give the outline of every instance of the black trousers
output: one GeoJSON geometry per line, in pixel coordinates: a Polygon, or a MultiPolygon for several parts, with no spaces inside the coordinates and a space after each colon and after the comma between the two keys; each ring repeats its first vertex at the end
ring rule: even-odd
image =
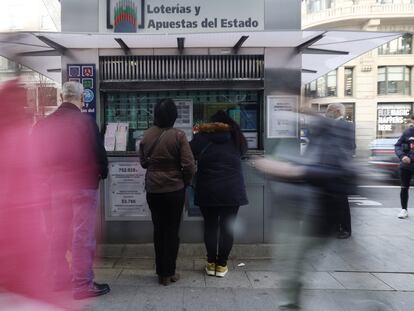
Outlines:
{"type": "Polygon", "coordinates": [[[408,202],[409,196],[409,189],[412,176],[413,172],[410,170],[401,168],[400,170],[401,188],[400,195],[401,205],[403,209],[407,209],[408,202]]]}
{"type": "Polygon", "coordinates": [[[228,258],[233,245],[234,237],[234,222],[238,212],[239,206],[211,206],[209,207],[200,207],[204,220],[204,240],[207,251],[207,260],[211,263],[216,263],[224,267],[227,263],[228,258]]]}
{"type": "Polygon", "coordinates": [[[351,223],[351,219],[350,208],[349,204],[348,197],[347,195],[337,194],[334,200],[336,204],[337,211],[337,215],[338,231],[346,231],[350,233],[352,232],[351,223]]]}
{"type": "Polygon", "coordinates": [[[159,276],[164,277],[174,276],[176,268],[176,262],[179,246],[179,230],[184,203],[185,195],[185,189],[168,193],[147,193],[147,200],[151,213],[154,230],[153,236],[156,260],[156,272],[159,276]]]}

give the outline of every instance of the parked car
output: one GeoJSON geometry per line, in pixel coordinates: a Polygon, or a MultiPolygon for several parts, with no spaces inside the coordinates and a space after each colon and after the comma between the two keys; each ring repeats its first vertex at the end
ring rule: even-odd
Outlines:
{"type": "Polygon", "coordinates": [[[391,179],[399,179],[399,164],[400,162],[394,151],[394,146],[398,139],[398,138],[389,138],[377,139],[373,140],[370,144],[370,148],[371,154],[369,158],[369,164],[371,168],[377,173],[381,173],[386,175],[391,179]]]}

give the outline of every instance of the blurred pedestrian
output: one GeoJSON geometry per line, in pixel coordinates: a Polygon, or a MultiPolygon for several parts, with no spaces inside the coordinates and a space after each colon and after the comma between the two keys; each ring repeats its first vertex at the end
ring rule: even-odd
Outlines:
{"type": "MultiPolygon", "coordinates": [[[[401,206],[402,208],[398,215],[398,218],[403,219],[408,218],[408,207],[409,191],[411,179],[414,171],[414,127],[409,126],[403,133],[400,137],[395,145],[395,152],[400,160],[400,180],[401,184],[400,197],[401,206]]],[[[411,118],[412,123],[414,120],[414,115],[411,118]]]]}
{"type": "Polygon", "coordinates": [[[336,196],[354,192],[354,174],[351,164],[344,159],[343,155],[342,142],[336,136],[336,121],[316,116],[309,117],[309,144],[301,162],[285,162],[277,160],[263,159],[254,160],[254,166],[261,171],[282,182],[273,184],[274,198],[276,202],[273,227],[276,235],[277,242],[275,257],[280,260],[281,272],[284,276],[283,287],[285,301],[278,307],[282,310],[294,310],[300,308],[301,278],[306,256],[311,251],[326,244],[329,238],[336,234],[336,196]]]}
{"type": "Polygon", "coordinates": [[[96,245],[95,233],[97,210],[99,180],[107,177],[108,167],[107,157],[96,122],[88,115],[81,112],[83,104],[83,85],[77,82],[65,82],[62,87],[62,103],[55,112],[37,123],[33,131],[33,137],[38,149],[41,168],[50,188],[51,194],[51,206],[49,218],[51,237],[51,261],[50,269],[53,276],[54,290],[64,290],[72,283],[73,299],[81,299],[107,294],[110,290],[108,285],[94,282],[93,264],[96,245]],[[67,259],[68,251],[71,251],[71,270],[67,259]]]}
{"type": "MultiPolygon", "coordinates": [[[[352,124],[344,119],[345,115],[345,106],[340,103],[334,103],[327,106],[326,117],[335,120],[333,126],[331,133],[340,145],[343,152],[341,156],[347,161],[351,162],[356,148],[355,143],[355,130],[352,124]]],[[[347,194],[338,193],[334,198],[337,211],[337,239],[346,239],[350,237],[352,232],[350,207],[347,194]]]]}
{"type": "Polygon", "coordinates": [[[194,155],[197,161],[197,169],[195,191],[195,205],[200,207],[204,220],[204,240],[207,251],[207,263],[205,269],[207,275],[224,277],[228,271],[227,261],[233,245],[234,235],[234,223],[240,206],[248,204],[241,164],[241,157],[247,150],[247,142],[237,123],[227,115],[224,111],[220,110],[210,118],[210,123],[203,124],[198,126],[198,132],[190,143],[194,155]]]}
{"type": "Polygon", "coordinates": [[[0,182],[0,292],[2,297],[0,304],[0,310],[13,310],[13,303],[17,305],[16,301],[27,299],[28,308],[40,301],[47,301],[51,298],[48,285],[46,281],[48,241],[45,234],[42,210],[42,203],[37,200],[34,165],[34,155],[30,139],[30,134],[32,123],[31,116],[25,112],[26,100],[26,90],[20,85],[18,80],[13,80],[0,85],[0,139],[1,143],[0,162],[1,177],[0,182]]]}
{"type": "Polygon", "coordinates": [[[177,107],[172,99],[163,99],[154,106],[154,125],[146,131],[140,143],[139,156],[142,167],[147,169],[145,179],[145,187],[147,194],[147,200],[151,213],[154,230],[154,243],[156,262],[156,271],[160,284],[167,285],[178,280],[179,276],[176,272],[176,263],[179,247],[179,230],[185,198],[185,187],[190,184],[195,170],[194,159],[188,142],[184,132],[173,127],[177,117],[177,107]]]}

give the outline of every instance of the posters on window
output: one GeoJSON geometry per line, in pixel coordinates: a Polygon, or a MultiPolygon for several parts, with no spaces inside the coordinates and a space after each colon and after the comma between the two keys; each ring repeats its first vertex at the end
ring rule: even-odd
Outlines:
{"type": "Polygon", "coordinates": [[[110,210],[109,208],[110,217],[149,217],[150,213],[146,200],[145,183],[145,171],[138,162],[116,162],[110,164],[108,180],[109,184],[109,189],[108,193],[110,210]]]}
{"type": "Polygon", "coordinates": [[[267,96],[267,138],[298,138],[298,96],[267,96]]]}
{"type": "Polygon", "coordinates": [[[108,123],[106,129],[104,140],[104,144],[106,151],[126,151],[127,147],[129,128],[129,123],[125,122],[118,122],[116,123],[108,123]]]}

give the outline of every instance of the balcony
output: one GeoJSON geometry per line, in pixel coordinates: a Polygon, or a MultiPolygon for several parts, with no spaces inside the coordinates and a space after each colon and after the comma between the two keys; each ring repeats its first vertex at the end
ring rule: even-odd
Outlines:
{"type": "Polygon", "coordinates": [[[412,19],[414,15],[414,3],[396,3],[384,4],[378,3],[374,0],[359,0],[356,5],[351,3],[353,2],[345,1],[341,3],[350,3],[346,5],[340,5],[340,1],[335,2],[331,8],[309,13],[307,13],[306,5],[307,1],[304,1],[302,7],[302,28],[305,29],[319,26],[339,21],[349,20],[381,18],[408,18],[412,19]]]}

